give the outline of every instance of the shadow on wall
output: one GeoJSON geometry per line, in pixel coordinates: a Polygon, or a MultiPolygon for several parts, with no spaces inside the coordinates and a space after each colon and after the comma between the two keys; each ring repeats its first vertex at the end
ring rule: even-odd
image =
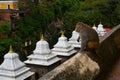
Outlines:
{"type": "Polygon", "coordinates": [[[100,68],[100,72],[98,76],[97,76],[95,80],[107,80],[107,78],[108,74],[112,71],[113,67],[118,59],[120,58],[120,25],[119,25],[115,27],[111,30],[111,31],[105,34],[105,36],[100,39],[100,46],[98,54],[96,54],[100,57],[97,57],[97,63],[99,64],[100,68]]]}

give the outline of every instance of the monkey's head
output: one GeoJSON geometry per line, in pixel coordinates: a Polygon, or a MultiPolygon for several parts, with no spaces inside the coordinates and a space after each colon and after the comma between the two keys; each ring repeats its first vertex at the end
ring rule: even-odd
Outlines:
{"type": "Polygon", "coordinates": [[[75,27],[75,31],[78,32],[80,32],[81,28],[82,28],[86,25],[84,23],[80,22],[78,22],[75,27]]]}

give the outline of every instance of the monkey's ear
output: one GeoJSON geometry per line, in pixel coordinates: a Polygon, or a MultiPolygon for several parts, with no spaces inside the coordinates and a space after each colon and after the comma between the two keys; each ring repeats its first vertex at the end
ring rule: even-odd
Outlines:
{"type": "Polygon", "coordinates": [[[79,32],[79,25],[76,25],[75,30],[77,32],[79,32]]]}
{"type": "Polygon", "coordinates": [[[76,26],[74,30],[75,31],[77,32],[76,26]]]}

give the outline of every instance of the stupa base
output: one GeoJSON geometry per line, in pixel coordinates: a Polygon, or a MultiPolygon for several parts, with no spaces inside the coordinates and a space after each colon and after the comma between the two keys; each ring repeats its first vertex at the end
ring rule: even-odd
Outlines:
{"type": "MultiPolygon", "coordinates": [[[[27,71],[27,72],[21,75],[19,75],[15,77],[10,77],[10,75],[8,76],[0,76],[0,80],[23,80],[28,78],[34,74],[34,72],[27,71]]],[[[1,75],[6,73],[4,73],[0,74],[1,75]]]]}
{"type": "Polygon", "coordinates": [[[35,72],[35,80],[37,80],[44,75],[55,68],[59,65],[61,64],[61,60],[58,61],[53,64],[49,66],[43,66],[41,63],[41,65],[30,63],[29,63],[25,65],[31,69],[31,71],[35,72]]]}
{"type": "Polygon", "coordinates": [[[50,60],[39,60],[33,59],[25,61],[26,65],[27,64],[39,65],[44,66],[49,66],[61,60],[61,58],[56,57],[50,60]]]}
{"type": "Polygon", "coordinates": [[[76,53],[78,51],[73,50],[69,52],[63,52],[55,51],[51,52],[59,56],[70,56],[76,53]]]}
{"type": "Polygon", "coordinates": [[[70,45],[73,46],[75,48],[81,48],[80,42],[74,41],[69,41],[68,43],[72,44],[70,45]]]}

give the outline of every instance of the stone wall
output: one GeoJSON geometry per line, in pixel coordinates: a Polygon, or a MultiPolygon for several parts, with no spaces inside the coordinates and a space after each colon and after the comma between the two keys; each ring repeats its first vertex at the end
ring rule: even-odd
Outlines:
{"type": "Polygon", "coordinates": [[[97,63],[95,62],[86,54],[88,52],[83,52],[85,53],[78,53],[70,59],[64,62],[64,63],[57,67],[53,70],[48,73],[39,79],[40,80],[90,80],[94,79],[95,75],[98,74],[99,70],[99,67],[97,63]]]}
{"type": "Polygon", "coordinates": [[[97,58],[96,56],[97,60],[97,63],[99,63],[100,69],[100,73],[97,77],[96,80],[108,80],[106,78],[110,72],[111,72],[113,68],[112,68],[116,62],[120,57],[120,25],[116,26],[111,30],[111,31],[106,34],[105,35],[105,36],[100,39],[100,46],[99,50],[97,54],[97,58]]]}

